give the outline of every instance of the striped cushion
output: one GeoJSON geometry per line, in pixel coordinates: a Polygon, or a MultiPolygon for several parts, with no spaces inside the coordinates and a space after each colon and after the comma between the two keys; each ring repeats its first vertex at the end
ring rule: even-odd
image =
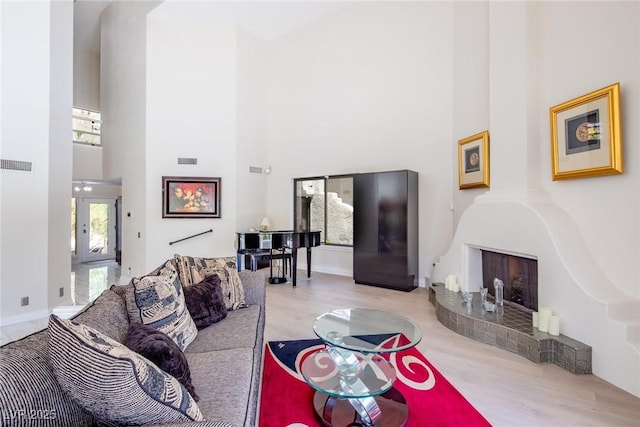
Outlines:
{"type": "Polygon", "coordinates": [[[74,401],[70,396],[65,393],[57,381],[48,363],[47,342],[47,336],[46,331],[31,337],[37,338],[37,344],[44,343],[44,351],[34,347],[22,340],[0,348],[0,423],[3,427],[18,426],[43,425],[54,427],[83,426],[90,427],[93,423],[94,417],[74,401]],[[36,416],[40,417],[37,421],[31,418],[36,416]]]}
{"type": "Polygon", "coordinates": [[[178,274],[169,260],[157,275],[149,275],[141,278],[132,280],[132,286],[127,290],[125,300],[130,321],[148,325],[166,334],[184,351],[197,335],[197,328],[187,309],[182,288],[178,274]]]}
{"type": "Polygon", "coordinates": [[[183,386],[173,377],[163,372],[148,360],[94,329],[80,324],[51,315],[49,323],[49,353],[55,376],[63,390],[69,394],[73,399],[99,419],[122,424],[138,424],[195,421],[200,421],[204,419],[196,403],[183,386]]]}
{"type": "Polygon", "coordinates": [[[202,282],[209,275],[217,274],[220,278],[225,304],[228,310],[232,310],[248,306],[245,301],[244,289],[236,267],[236,257],[200,258],[196,257],[184,256],[176,254],[174,260],[183,286],[187,287],[202,282]]]}

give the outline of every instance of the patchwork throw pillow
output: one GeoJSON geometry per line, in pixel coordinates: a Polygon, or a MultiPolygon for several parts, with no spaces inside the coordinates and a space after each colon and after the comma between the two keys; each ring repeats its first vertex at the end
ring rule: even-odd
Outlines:
{"type": "Polygon", "coordinates": [[[184,287],[192,286],[194,284],[202,282],[208,275],[216,274],[220,277],[223,295],[227,309],[233,310],[247,306],[245,302],[244,289],[236,267],[236,257],[200,258],[196,257],[184,256],[176,254],[174,257],[175,264],[178,270],[180,279],[184,287]]]}
{"type": "Polygon", "coordinates": [[[184,386],[196,402],[200,399],[195,392],[192,382],[190,370],[187,359],[184,354],[172,339],[162,332],[150,326],[139,323],[131,323],[128,329],[125,344],[131,350],[143,356],[165,372],[174,377],[184,386]]]}
{"type": "Polygon", "coordinates": [[[131,425],[136,424],[202,421],[204,417],[192,397],[177,379],[167,374],[146,359],[121,344],[92,328],[51,315],[48,328],[49,340],[49,354],[55,376],[63,390],[70,395],[73,399],[99,419],[107,422],[131,425]]]}
{"type": "Polygon", "coordinates": [[[220,278],[217,274],[213,274],[206,277],[204,281],[184,288],[185,302],[191,316],[198,329],[202,329],[227,317],[227,308],[223,297],[220,278]]]}
{"type": "Polygon", "coordinates": [[[197,335],[197,328],[187,309],[182,288],[178,274],[169,260],[158,274],[145,276],[139,279],[133,279],[131,288],[126,291],[126,305],[130,321],[148,325],[165,333],[184,351],[197,335]]]}

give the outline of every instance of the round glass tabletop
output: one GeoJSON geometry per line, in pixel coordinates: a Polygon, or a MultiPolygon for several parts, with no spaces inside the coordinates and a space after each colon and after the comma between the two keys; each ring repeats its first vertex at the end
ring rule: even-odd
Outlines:
{"type": "Polygon", "coordinates": [[[386,353],[399,351],[410,348],[419,343],[422,338],[422,331],[415,323],[403,316],[381,310],[364,308],[347,308],[332,311],[317,317],[313,325],[313,329],[316,335],[330,345],[364,353],[386,353]]]}
{"type": "MultiPolygon", "coordinates": [[[[391,388],[396,379],[395,369],[389,362],[380,355],[372,354],[364,356],[359,353],[349,355],[357,360],[348,360],[349,357],[344,358],[331,353],[331,349],[317,351],[305,359],[301,366],[301,372],[307,383],[320,392],[331,396],[347,398],[364,398],[383,394],[391,388]]],[[[348,349],[339,351],[351,353],[348,349]]]]}

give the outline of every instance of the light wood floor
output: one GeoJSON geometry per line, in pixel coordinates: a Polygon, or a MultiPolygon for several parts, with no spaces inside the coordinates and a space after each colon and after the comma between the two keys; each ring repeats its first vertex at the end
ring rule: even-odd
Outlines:
{"type": "Polygon", "coordinates": [[[437,321],[434,307],[429,303],[427,289],[419,288],[409,293],[362,285],[354,284],[352,278],[316,273],[309,279],[299,270],[297,287],[293,288],[290,283],[277,285],[267,284],[266,324],[265,341],[316,338],[311,328],[314,318],[335,308],[360,307],[382,309],[404,315],[420,325],[423,331],[423,340],[417,347],[437,369],[495,426],[640,426],[640,399],[593,375],[574,375],[553,364],[538,365],[510,352],[463,337],[446,328],[437,321]]]}

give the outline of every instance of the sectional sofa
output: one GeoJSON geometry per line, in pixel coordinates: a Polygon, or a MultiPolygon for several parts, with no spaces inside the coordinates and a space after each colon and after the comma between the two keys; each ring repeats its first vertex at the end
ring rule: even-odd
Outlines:
{"type": "Polygon", "coordinates": [[[256,426],[265,316],[265,275],[261,272],[235,270],[235,257],[206,259],[177,255],[148,275],[121,286],[112,286],[71,319],[60,319],[52,314],[48,328],[19,340],[0,347],[0,424],[4,426],[48,425],[54,426],[125,425],[154,425],[228,427],[256,426]],[[148,324],[160,330],[167,325],[189,324],[188,328],[168,337],[180,345],[187,345],[178,353],[188,362],[191,384],[195,393],[190,394],[178,380],[126,346],[132,323],[132,312],[148,324]],[[194,332],[191,321],[196,315],[184,322],[176,320],[179,310],[159,315],[160,311],[184,300],[184,289],[205,279],[213,270],[227,287],[223,297],[228,309],[223,318],[194,332]],[[196,393],[200,399],[196,402],[192,396],[196,393]]]}

